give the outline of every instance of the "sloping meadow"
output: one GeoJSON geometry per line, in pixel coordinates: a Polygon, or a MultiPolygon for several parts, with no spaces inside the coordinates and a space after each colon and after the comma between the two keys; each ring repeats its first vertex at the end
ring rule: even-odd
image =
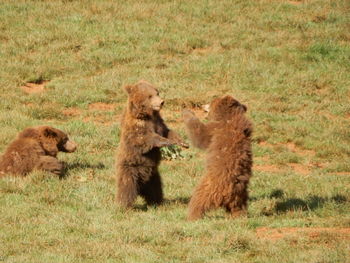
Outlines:
{"type": "Polygon", "coordinates": [[[349,203],[350,199],[350,58],[349,6],[347,1],[276,1],[272,0],[252,1],[102,1],[2,1],[0,9],[0,126],[0,153],[24,127],[45,124],[65,130],[80,146],[76,153],[58,156],[67,163],[67,176],[62,180],[46,173],[35,172],[23,179],[9,177],[0,180],[0,262],[347,262],[349,257],[350,225],[349,203]],[[187,150],[165,149],[161,167],[166,203],[159,207],[146,207],[140,198],[133,211],[123,211],[115,205],[114,157],[119,140],[120,128],[119,118],[126,102],[126,94],[121,87],[143,78],[158,86],[165,103],[162,114],[169,127],[175,129],[187,140],[181,120],[181,108],[190,108],[203,118],[200,106],[221,95],[230,94],[248,106],[248,115],[254,124],[253,148],[254,152],[254,174],[250,186],[249,216],[232,220],[221,210],[211,212],[202,221],[186,222],[187,205],[193,189],[204,172],[204,153],[193,148],[187,150]]]}

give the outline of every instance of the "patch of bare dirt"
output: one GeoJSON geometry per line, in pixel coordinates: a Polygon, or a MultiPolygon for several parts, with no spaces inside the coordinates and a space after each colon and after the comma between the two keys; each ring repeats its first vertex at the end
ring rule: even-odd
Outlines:
{"type": "Polygon", "coordinates": [[[97,103],[93,103],[88,106],[88,110],[84,110],[77,108],[73,107],[69,108],[63,110],[62,113],[66,116],[74,117],[83,116],[83,121],[86,122],[92,122],[98,125],[104,125],[108,126],[112,125],[116,122],[120,121],[120,119],[121,113],[118,113],[112,121],[109,115],[104,112],[113,111],[116,109],[119,109],[120,104],[111,104],[99,102],[97,103]]]}
{"type": "Polygon", "coordinates": [[[340,175],[349,176],[350,174],[350,172],[336,172],[333,174],[340,175]]]}
{"type": "Polygon", "coordinates": [[[302,2],[300,1],[288,1],[289,4],[297,6],[302,4],[302,2]]]}
{"type": "MultiPolygon", "coordinates": [[[[161,111],[161,115],[165,122],[169,124],[169,128],[174,128],[174,127],[178,128],[183,127],[182,113],[181,111],[183,110],[178,110],[172,111],[164,109],[164,110],[161,111]]],[[[192,107],[194,108],[189,108],[201,121],[206,118],[207,114],[204,110],[199,107],[192,107]]]]}
{"type": "MultiPolygon", "coordinates": [[[[258,143],[261,146],[270,148],[274,150],[279,150],[275,148],[281,147],[285,147],[290,151],[295,153],[303,157],[311,157],[315,155],[315,151],[303,149],[297,146],[293,143],[291,142],[285,143],[271,144],[265,141],[262,141],[258,143]]],[[[291,163],[287,163],[285,164],[292,168],[295,172],[302,175],[306,175],[310,174],[312,169],[315,168],[322,168],[326,166],[325,164],[317,163],[312,163],[305,165],[306,164],[291,163]]],[[[270,165],[258,165],[254,168],[259,171],[273,172],[277,172],[281,170],[278,166],[270,165]]]]}
{"type": "Polygon", "coordinates": [[[207,54],[213,51],[211,47],[206,47],[208,48],[196,48],[192,49],[192,53],[196,54],[203,55],[207,54]]]}
{"type": "Polygon", "coordinates": [[[314,152],[316,151],[303,149],[297,146],[293,143],[291,142],[285,143],[271,144],[265,141],[262,141],[258,144],[264,147],[274,148],[277,147],[282,146],[286,147],[289,151],[294,152],[302,156],[313,156],[317,153],[314,152]]]}
{"type": "Polygon", "coordinates": [[[285,145],[289,150],[303,156],[313,156],[315,155],[315,151],[310,150],[302,149],[299,147],[297,147],[294,143],[288,142],[290,143],[282,144],[280,145],[285,145]]]}
{"type": "Polygon", "coordinates": [[[81,114],[81,110],[77,108],[75,108],[71,107],[73,108],[68,108],[62,111],[63,114],[67,116],[79,116],[81,114]]]}
{"type": "Polygon", "coordinates": [[[310,168],[307,166],[301,164],[293,163],[289,163],[288,166],[292,167],[295,172],[302,175],[309,175],[310,173],[310,168]]]}
{"type": "Polygon", "coordinates": [[[95,103],[89,104],[89,110],[94,110],[107,111],[111,111],[115,109],[116,108],[116,104],[110,104],[99,102],[95,103]]]}
{"type": "Polygon", "coordinates": [[[336,234],[340,238],[350,240],[350,228],[300,228],[296,227],[292,228],[274,228],[262,227],[256,229],[256,234],[258,238],[275,241],[289,236],[307,236],[311,238],[315,238],[319,236],[324,233],[336,234]]]}
{"type": "Polygon", "coordinates": [[[110,126],[114,124],[117,121],[112,121],[108,119],[106,119],[102,116],[88,116],[83,119],[84,122],[92,122],[98,125],[110,126]]]}
{"type": "Polygon", "coordinates": [[[50,81],[42,81],[38,83],[35,83],[29,82],[24,85],[20,87],[25,93],[30,94],[40,93],[44,91],[45,85],[50,81]]]}
{"type": "Polygon", "coordinates": [[[254,165],[253,168],[255,170],[265,172],[280,172],[280,170],[278,166],[274,165],[254,165]]]}

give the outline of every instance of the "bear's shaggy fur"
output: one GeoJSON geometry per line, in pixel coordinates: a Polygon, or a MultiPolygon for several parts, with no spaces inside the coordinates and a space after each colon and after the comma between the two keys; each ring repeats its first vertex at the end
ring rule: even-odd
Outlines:
{"type": "Polygon", "coordinates": [[[208,116],[209,122],[205,124],[201,122],[197,118],[191,111],[183,110],[183,118],[190,138],[194,146],[203,149],[207,149],[206,174],[201,180],[194,193],[190,201],[188,219],[193,220],[201,218],[208,210],[220,207],[224,208],[233,216],[237,216],[243,213],[246,213],[247,207],[248,194],[247,189],[249,180],[252,174],[252,157],[251,144],[252,124],[245,116],[246,106],[240,103],[231,96],[223,96],[225,97],[215,99],[211,102],[208,116]]]}
{"type": "Polygon", "coordinates": [[[58,152],[74,152],[77,146],[73,141],[69,140],[68,136],[61,130],[48,126],[40,126],[36,127],[31,127],[27,128],[18,134],[17,138],[8,146],[0,160],[0,177],[6,175],[24,176],[35,169],[47,171],[62,176],[64,169],[63,165],[56,157],[58,152]]]}
{"type": "Polygon", "coordinates": [[[145,81],[140,81],[134,85],[126,86],[125,89],[128,94],[128,98],[127,107],[123,115],[121,123],[121,135],[116,160],[117,187],[116,200],[122,207],[127,208],[132,207],[135,200],[138,195],[142,196],[148,205],[159,205],[163,200],[163,196],[161,178],[158,169],[161,158],[160,147],[177,144],[186,147],[179,136],[174,132],[168,129],[159,113],[164,101],[159,97],[157,89],[151,84],[145,81]]]}

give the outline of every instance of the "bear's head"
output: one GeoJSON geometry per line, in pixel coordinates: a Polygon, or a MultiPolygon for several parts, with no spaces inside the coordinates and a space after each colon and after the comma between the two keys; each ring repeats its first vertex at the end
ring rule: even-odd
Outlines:
{"type": "Polygon", "coordinates": [[[214,121],[230,120],[235,114],[241,114],[246,112],[247,111],[247,107],[243,104],[242,104],[231,96],[227,95],[226,96],[219,98],[214,99],[210,104],[209,107],[204,106],[204,110],[205,109],[209,112],[208,115],[208,119],[214,121]]]}
{"type": "Polygon", "coordinates": [[[159,93],[157,89],[151,84],[146,81],[142,80],[135,84],[126,86],[125,89],[128,94],[128,110],[131,115],[136,118],[141,119],[145,119],[149,118],[153,116],[154,112],[159,112],[164,103],[164,101],[159,97],[159,93]]]}
{"type": "Polygon", "coordinates": [[[59,151],[66,152],[70,153],[75,151],[77,147],[76,143],[68,138],[67,134],[60,130],[49,126],[38,126],[36,127],[31,127],[27,128],[18,135],[18,138],[29,138],[38,141],[41,146],[44,150],[46,154],[55,157],[59,151]]]}

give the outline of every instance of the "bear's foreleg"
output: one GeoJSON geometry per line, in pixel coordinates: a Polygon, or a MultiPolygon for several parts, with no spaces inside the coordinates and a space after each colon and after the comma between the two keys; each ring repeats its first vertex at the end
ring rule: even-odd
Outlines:
{"type": "Polygon", "coordinates": [[[154,133],[152,137],[151,138],[150,145],[152,145],[152,148],[157,147],[161,147],[170,146],[176,144],[175,142],[159,135],[155,133],[154,133]]]}
{"type": "Polygon", "coordinates": [[[188,135],[193,145],[198,148],[202,149],[206,149],[209,145],[211,140],[211,136],[208,127],[197,118],[194,114],[194,113],[188,110],[183,110],[182,115],[188,135]]]}
{"type": "Polygon", "coordinates": [[[175,142],[178,145],[184,148],[189,148],[189,145],[183,141],[181,137],[176,132],[172,130],[169,130],[167,136],[168,139],[175,142]]]}
{"type": "Polygon", "coordinates": [[[50,156],[40,156],[38,163],[35,167],[37,169],[46,171],[60,176],[61,175],[63,175],[64,169],[64,164],[54,157],[50,156]]]}

